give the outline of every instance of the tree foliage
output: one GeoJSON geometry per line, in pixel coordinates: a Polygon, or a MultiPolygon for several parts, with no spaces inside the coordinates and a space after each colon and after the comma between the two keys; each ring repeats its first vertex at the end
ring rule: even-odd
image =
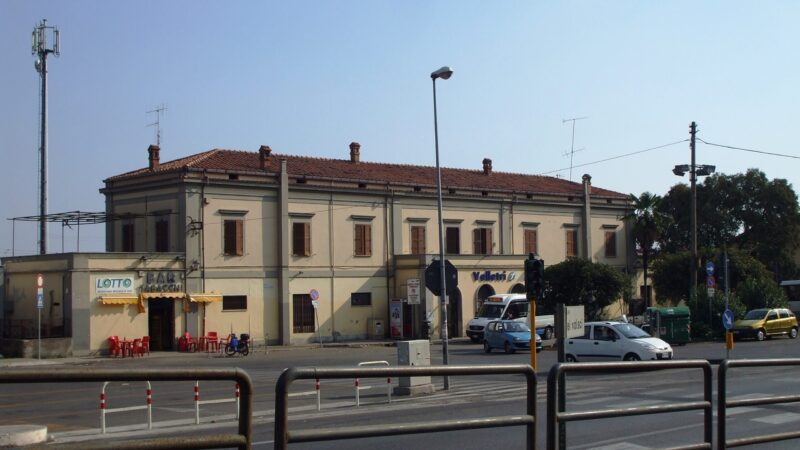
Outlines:
{"type": "Polygon", "coordinates": [[[559,302],[568,305],[584,305],[587,320],[599,320],[602,309],[621,298],[626,297],[626,290],[630,290],[630,283],[626,276],[618,270],[606,264],[596,263],[580,258],[571,258],[545,269],[545,277],[548,286],[542,303],[546,311],[553,312],[559,302]]]}
{"type": "MultiPolygon", "coordinates": [[[[663,232],[670,222],[670,218],[659,209],[661,200],[659,196],[646,191],[638,197],[631,193],[629,199],[633,208],[630,213],[623,218],[632,224],[632,235],[637,249],[642,255],[644,288],[645,293],[649,293],[647,287],[650,261],[651,257],[657,250],[657,245],[663,232]]],[[[647,298],[645,300],[648,306],[651,299],[647,298]]]]}
{"type": "MultiPolygon", "coordinates": [[[[697,239],[699,248],[736,247],[751,254],[765,265],[780,279],[793,277],[797,271],[792,258],[800,246],[800,209],[797,202],[797,197],[790,184],[784,179],[768,180],[764,173],[756,169],[751,169],[743,174],[728,175],[720,174],[707,177],[702,184],[697,184],[697,239]]],[[[660,203],[660,211],[673,219],[662,234],[661,247],[668,252],[676,252],[689,249],[691,242],[690,215],[691,191],[688,185],[674,185],[660,203]]]]}

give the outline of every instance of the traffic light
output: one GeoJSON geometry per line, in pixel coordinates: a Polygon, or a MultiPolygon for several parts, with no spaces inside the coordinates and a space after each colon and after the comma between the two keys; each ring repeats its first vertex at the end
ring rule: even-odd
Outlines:
{"type": "Polygon", "coordinates": [[[544,264],[543,260],[538,259],[531,253],[524,263],[525,277],[525,283],[526,295],[528,299],[536,298],[540,297],[544,282],[544,264]]]}

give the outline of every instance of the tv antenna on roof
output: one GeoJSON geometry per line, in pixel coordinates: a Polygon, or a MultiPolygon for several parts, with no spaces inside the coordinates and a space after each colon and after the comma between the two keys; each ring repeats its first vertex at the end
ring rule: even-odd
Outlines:
{"type": "Polygon", "coordinates": [[[149,124],[146,126],[156,126],[156,141],[157,139],[156,145],[160,146],[161,130],[160,125],[160,121],[161,113],[167,109],[163,104],[150,111],[147,111],[147,114],[154,113],[156,114],[156,118],[155,122],[149,124]]]}
{"type": "MultiPolygon", "coordinates": [[[[574,146],[575,126],[575,122],[579,120],[588,119],[588,117],[575,117],[577,118],[565,119],[562,120],[562,124],[571,121],[572,123],[572,139],[571,148],[569,153],[570,159],[570,170],[569,181],[572,181],[572,177],[573,157],[575,152],[585,150],[582,148],[575,150],[574,146]]],[[[566,153],[563,155],[566,156],[566,153]]]]}

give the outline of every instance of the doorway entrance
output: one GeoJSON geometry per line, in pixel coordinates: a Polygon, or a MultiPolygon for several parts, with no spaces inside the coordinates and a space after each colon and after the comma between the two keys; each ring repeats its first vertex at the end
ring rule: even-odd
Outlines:
{"type": "Polygon", "coordinates": [[[447,311],[448,327],[448,337],[457,337],[461,336],[462,308],[462,298],[460,290],[456,288],[449,296],[449,306],[447,311]]]}
{"type": "Polygon", "coordinates": [[[148,300],[148,331],[150,338],[150,349],[156,351],[165,351],[174,349],[174,311],[175,299],[157,298],[148,300]]]}

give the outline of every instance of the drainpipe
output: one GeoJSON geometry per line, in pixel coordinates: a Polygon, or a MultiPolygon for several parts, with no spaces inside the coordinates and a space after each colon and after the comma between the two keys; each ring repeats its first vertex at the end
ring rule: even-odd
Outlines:
{"type": "Polygon", "coordinates": [[[588,174],[584,174],[582,178],[583,183],[584,197],[583,220],[583,237],[584,251],[586,259],[591,262],[592,261],[591,222],[591,209],[590,205],[591,201],[591,176],[588,174]]]}
{"type": "Polygon", "coordinates": [[[280,159],[280,196],[279,207],[280,218],[278,222],[278,241],[280,245],[278,262],[280,267],[279,282],[280,287],[279,294],[280,315],[281,321],[280,326],[281,340],[283,345],[288,345],[290,342],[292,320],[291,322],[288,264],[289,244],[290,239],[289,226],[288,203],[288,184],[287,159],[280,159]]]}

